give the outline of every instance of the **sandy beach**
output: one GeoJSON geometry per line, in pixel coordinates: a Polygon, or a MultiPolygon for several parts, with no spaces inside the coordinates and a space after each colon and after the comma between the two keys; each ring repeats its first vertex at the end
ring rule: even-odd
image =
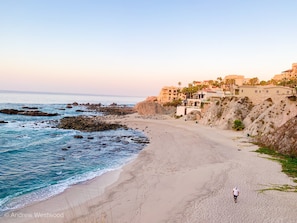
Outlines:
{"type": "Polygon", "coordinates": [[[150,140],[150,144],[139,154],[137,158],[119,170],[115,170],[86,183],[73,186],[58,196],[11,213],[7,213],[5,217],[0,218],[0,222],[32,222],[45,223],[49,222],[100,223],[155,223],[168,222],[172,223],[217,222],[296,222],[297,216],[297,193],[273,191],[258,191],[276,184],[294,184],[292,180],[281,172],[281,166],[277,163],[262,157],[265,157],[254,152],[258,147],[248,142],[248,138],[240,132],[221,130],[214,127],[204,126],[191,121],[171,119],[145,119],[135,115],[130,115],[118,121],[132,128],[144,131],[150,140]],[[240,193],[238,203],[234,203],[232,195],[233,186],[238,186],[240,193]]]}

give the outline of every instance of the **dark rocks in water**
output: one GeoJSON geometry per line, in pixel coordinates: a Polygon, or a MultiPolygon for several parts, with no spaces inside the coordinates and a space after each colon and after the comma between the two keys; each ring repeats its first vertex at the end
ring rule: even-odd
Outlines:
{"type": "Polygon", "coordinates": [[[71,104],[67,104],[66,108],[72,108],[72,105],[71,104]]]}
{"type": "Polygon", "coordinates": [[[104,122],[101,120],[99,120],[95,117],[78,116],[76,117],[65,117],[60,120],[60,122],[57,127],[59,128],[66,129],[71,129],[85,131],[91,132],[96,131],[115,130],[121,128],[127,128],[126,126],[119,124],[110,123],[104,122]]]}
{"type": "Polygon", "coordinates": [[[0,124],[4,124],[8,123],[8,122],[1,120],[0,119],[0,124]]]}
{"type": "Polygon", "coordinates": [[[94,137],[90,136],[88,136],[87,139],[94,139],[94,137]]]}
{"type": "Polygon", "coordinates": [[[84,112],[84,111],[79,109],[77,110],[75,111],[77,112],[84,112]]]}
{"type": "Polygon", "coordinates": [[[67,148],[62,148],[61,150],[63,151],[67,151],[69,149],[67,148]]]}
{"type": "Polygon", "coordinates": [[[34,116],[57,116],[60,114],[56,113],[48,113],[42,112],[38,110],[31,111],[31,110],[26,111],[26,110],[7,109],[2,109],[1,111],[0,109],[0,113],[2,113],[12,115],[17,115],[34,116]]]}
{"type": "Polygon", "coordinates": [[[80,105],[76,102],[73,102],[72,104],[73,106],[77,106],[80,105]]]}
{"type": "Polygon", "coordinates": [[[17,114],[21,111],[14,109],[2,109],[1,111],[0,109],[0,113],[9,114],[17,114]]]}
{"type": "Polygon", "coordinates": [[[142,144],[149,144],[150,143],[149,139],[145,138],[136,138],[132,139],[135,143],[142,144]]]}
{"type": "Polygon", "coordinates": [[[83,136],[81,135],[75,135],[74,138],[79,139],[83,138],[83,136]]]}
{"type": "Polygon", "coordinates": [[[37,107],[32,107],[24,106],[21,108],[26,109],[33,110],[37,110],[39,108],[37,107]]]}
{"type": "Polygon", "coordinates": [[[111,106],[103,106],[100,104],[91,104],[87,105],[84,105],[88,108],[87,109],[99,112],[101,112],[105,115],[116,115],[120,116],[125,115],[136,113],[136,110],[132,107],[125,106],[121,106],[114,104],[109,105],[111,106]]]}

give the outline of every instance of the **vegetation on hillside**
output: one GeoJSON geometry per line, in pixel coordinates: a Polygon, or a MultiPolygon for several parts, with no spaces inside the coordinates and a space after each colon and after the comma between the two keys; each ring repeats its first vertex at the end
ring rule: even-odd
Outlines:
{"type": "Polygon", "coordinates": [[[171,106],[176,107],[182,104],[182,100],[180,99],[176,99],[178,100],[173,100],[172,102],[168,102],[163,105],[164,106],[171,106]]]}
{"type": "MultiPolygon", "coordinates": [[[[183,94],[188,98],[193,98],[193,94],[194,94],[204,89],[214,87],[221,88],[225,91],[231,91],[236,86],[235,81],[235,79],[228,79],[224,81],[221,77],[219,77],[215,80],[209,80],[204,83],[206,84],[198,84],[199,82],[194,80],[191,84],[190,82],[187,87],[181,88],[180,88],[179,92],[183,94]]],[[[260,86],[272,85],[279,86],[284,86],[294,88],[296,89],[296,95],[297,93],[297,78],[286,79],[285,77],[282,81],[277,81],[273,79],[266,81],[261,80],[261,81],[256,77],[252,78],[250,78],[250,80],[246,83],[244,83],[244,85],[248,85],[255,86],[259,85],[260,86]]],[[[179,87],[181,86],[181,82],[178,82],[179,87]]]]}
{"type": "Polygon", "coordinates": [[[239,131],[243,130],[245,127],[242,121],[240,120],[235,120],[232,127],[234,130],[239,131]]]}

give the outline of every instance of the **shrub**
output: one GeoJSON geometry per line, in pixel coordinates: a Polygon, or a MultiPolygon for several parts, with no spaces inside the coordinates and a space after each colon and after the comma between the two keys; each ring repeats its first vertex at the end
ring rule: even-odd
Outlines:
{"type": "Polygon", "coordinates": [[[173,102],[168,102],[163,105],[165,106],[172,106],[176,107],[182,104],[182,100],[180,99],[176,100],[171,101],[173,102]]]}
{"type": "Polygon", "coordinates": [[[236,130],[236,131],[240,131],[244,129],[245,127],[242,121],[240,120],[235,120],[233,124],[232,128],[236,130]]]}

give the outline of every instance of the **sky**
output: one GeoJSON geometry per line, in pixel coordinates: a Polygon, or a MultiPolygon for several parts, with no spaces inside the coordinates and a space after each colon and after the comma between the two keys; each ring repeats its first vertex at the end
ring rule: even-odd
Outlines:
{"type": "Polygon", "coordinates": [[[297,29],[296,0],[251,0],[247,1],[237,0],[0,0],[0,90],[8,90],[116,95],[135,96],[147,96],[158,95],[163,86],[177,86],[180,81],[184,87],[195,81],[212,80],[232,74],[243,75],[248,78],[257,77],[261,80],[270,80],[274,75],[291,68],[292,64],[297,62],[297,29]]]}

